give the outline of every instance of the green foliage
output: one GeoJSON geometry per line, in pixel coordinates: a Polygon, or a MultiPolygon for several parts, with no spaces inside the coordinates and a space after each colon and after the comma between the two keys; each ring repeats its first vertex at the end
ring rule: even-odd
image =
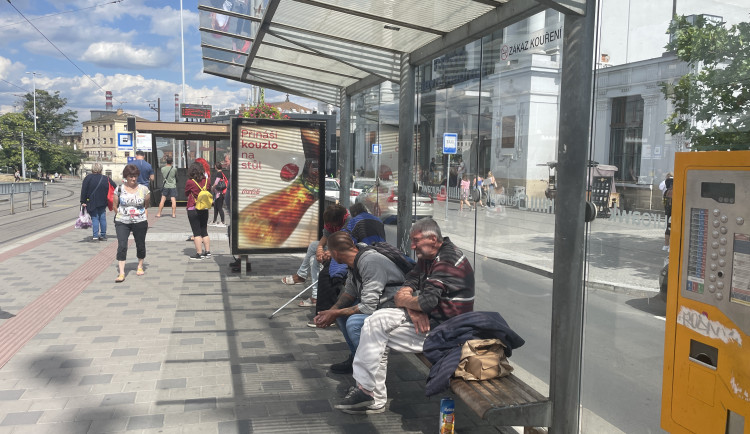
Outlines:
{"type": "Polygon", "coordinates": [[[675,36],[665,48],[675,53],[679,59],[689,64],[692,71],[674,83],[663,83],[661,87],[665,98],[672,100],[674,111],[664,122],[672,135],[681,134],[694,150],[733,150],[750,149],[750,23],[742,22],[729,28],[708,21],[698,15],[692,23],[685,16],[676,17],[670,25],[668,33],[675,36]]]}
{"type": "Polygon", "coordinates": [[[21,169],[21,132],[23,132],[24,153],[27,171],[35,172],[40,163],[44,172],[58,172],[68,173],[68,166],[78,167],[84,154],[69,147],[50,142],[40,131],[34,132],[33,121],[28,119],[22,113],[8,113],[0,116],[0,147],[0,166],[8,166],[21,169]]]}
{"type": "MultiPolygon", "coordinates": [[[[60,91],[55,91],[53,95],[45,90],[36,89],[36,101],[37,131],[44,135],[49,141],[55,141],[59,136],[59,134],[67,128],[76,124],[77,120],[77,113],[72,110],[63,110],[67,103],[67,99],[60,96],[60,91]]],[[[32,93],[28,93],[22,97],[25,117],[33,124],[34,118],[34,97],[32,93]]]]}

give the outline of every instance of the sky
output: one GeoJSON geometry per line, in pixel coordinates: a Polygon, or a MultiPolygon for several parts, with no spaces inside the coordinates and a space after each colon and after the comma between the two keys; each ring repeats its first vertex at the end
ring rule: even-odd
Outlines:
{"type": "MultiPolygon", "coordinates": [[[[161,98],[161,120],[174,121],[174,93],[182,93],[180,0],[9,0],[1,0],[0,5],[0,114],[21,110],[18,104],[21,95],[32,92],[34,85],[51,93],[58,91],[68,102],[67,108],[77,111],[79,123],[74,129],[80,131],[80,122],[90,120],[90,110],[105,110],[105,91],[113,91],[113,107],[155,121],[158,113],[148,107],[156,104],[156,98],[161,98]]],[[[198,10],[198,0],[183,0],[183,14],[185,57],[185,103],[212,105],[214,109],[237,108],[250,97],[250,85],[202,73],[198,10]]],[[[317,102],[290,94],[290,100],[309,108],[316,108],[317,102]]],[[[283,101],[287,96],[267,89],[265,98],[267,102],[283,101]]]]}

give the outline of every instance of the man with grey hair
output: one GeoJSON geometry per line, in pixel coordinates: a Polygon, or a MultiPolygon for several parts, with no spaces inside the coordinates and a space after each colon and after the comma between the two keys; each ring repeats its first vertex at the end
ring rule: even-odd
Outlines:
{"type": "Polygon", "coordinates": [[[353,362],[353,376],[357,384],[335,408],[350,414],[368,414],[382,411],[387,399],[386,382],[388,351],[392,348],[398,351],[414,353],[422,352],[424,342],[430,330],[448,319],[460,314],[472,311],[474,302],[474,271],[468,259],[447,237],[442,237],[440,229],[434,220],[427,218],[416,221],[410,232],[411,249],[415,251],[418,260],[416,265],[406,276],[404,285],[393,297],[396,308],[378,309],[364,321],[359,342],[353,362]]]}
{"type": "Polygon", "coordinates": [[[92,241],[106,241],[107,220],[106,215],[107,202],[109,190],[109,186],[116,187],[115,183],[108,177],[102,174],[103,167],[102,164],[97,162],[92,165],[92,173],[86,176],[82,184],[80,200],[82,207],[86,207],[88,213],[91,217],[93,234],[92,241]]]}

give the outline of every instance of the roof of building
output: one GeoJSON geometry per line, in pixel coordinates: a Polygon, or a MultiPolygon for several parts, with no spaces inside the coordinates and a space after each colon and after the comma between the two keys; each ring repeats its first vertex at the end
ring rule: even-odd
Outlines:
{"type": "Polygon", "coordinates": [[[286,100],[282,102],[268,103],[268,105],[278,108],[281,112],[286,113],[311,113],[314,111],[311,109],[292,102],[289,99],[289,94],[286,95],[286,100]]]}
{"type": "Polygon", "coordinates": [[[127,118],[131,117],[135,117],[137,122],[145,121],[149,121],[148,119],[124,112],[121,108],[116,111],[96,110],[91,110],[91,120],[82,122],[84,124],[91,122],[116,121],[127,122],[127,118]]]}

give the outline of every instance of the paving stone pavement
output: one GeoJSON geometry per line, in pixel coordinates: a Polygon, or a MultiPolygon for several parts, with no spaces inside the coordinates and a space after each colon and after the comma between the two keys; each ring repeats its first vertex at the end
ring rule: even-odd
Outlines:
{"type": "MultiPolygon", "coordinates": [[[[252,271],[246,278],[230,271],[227,265],[231,262],[225,229],[210,227],[212,259],[188,261],[194,245],[185,241],[190,229],[183,209],[178,209],[178,219],[151,217],[144,276],[135,276],[135,248],[130,246],[126,281],[117,285],[114,227],[110,224],[108,242],[91,242],[89,230],[60,230],[52,240],[26,246],[0,262],[4,284],[0,292],[0,359],[6,355],[7,363],[0,368],[0,434],[9,433],[334,433],[433,433],[437,431],[440,397],[424,397],[425,368],[409,356],[393,353],[388,374],[389,403],[386,413],[366,416],[346,415],[332,407],[353,383],[351,376],[330,374],[328,366],[345,358],[348,350],[337,328],[313,329],[306,327],[313,311],[289,305],[270,320],[269,315],[303,288],[281,284],[280,278],[297,269],[303,254],[251,255],[252,271]],[[10,345],[22,335],[18,325],[25,319],[31,339],[20,342],[16,350],[10,345]]],[[[481,421],[457,399],[457,433],[506,433],[481,421]]]]}

